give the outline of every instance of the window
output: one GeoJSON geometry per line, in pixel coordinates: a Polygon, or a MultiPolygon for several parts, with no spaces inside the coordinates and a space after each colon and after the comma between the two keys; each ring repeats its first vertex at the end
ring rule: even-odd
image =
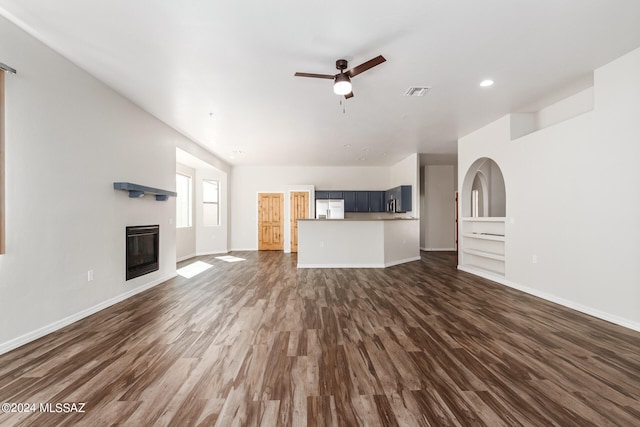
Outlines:
{"type": "Polygon", "coordinates": [[[219,184],[217,181],[205,180],[203,182],[203,222],[204,226],[216,226],[220,224],[219,219],[219,184]]]}
{"type": "Polygon", "coordinates": [[[176,203],[176,228],[184,228],[192,226],[192,190],[191,177],[180,174],[176,174],[176,190],[177,194],[176,203]]]}

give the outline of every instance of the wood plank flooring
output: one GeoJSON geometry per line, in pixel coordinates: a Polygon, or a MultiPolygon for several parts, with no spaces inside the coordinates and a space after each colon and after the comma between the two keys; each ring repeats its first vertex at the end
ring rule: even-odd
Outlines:
{"type": "Polygon", "coordinates": [[[83,413],[40,412],[0,414],[0,425],[74,425],[187,426],[192,425],[305,426],[470,426],[625,426],[640,425],[640,334],[547,302],[457,270],[453,253],[423,253],[422,260],[385,269],[295,269],[296,256],[275,252],[235,252],[248,260],[229,264],[211,257],[197,258],[214,266],[194,279],[176,278],[0,357],[0,403],[86,403],[83,413]]]}

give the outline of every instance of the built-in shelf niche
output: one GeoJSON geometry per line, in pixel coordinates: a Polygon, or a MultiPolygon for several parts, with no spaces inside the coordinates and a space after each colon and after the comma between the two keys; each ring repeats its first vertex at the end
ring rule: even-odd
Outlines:
{"type": "Polygon", "coordinates": [[[460,251],[459,264],[465,267],[478,270],[495,275],[505,276],[505,256],[506,190],[503,176],[499,166],[490,158],[481,158],[472,164],[464,178],[462,190],[461,205],[462,216],[460,234],[460,251]]]}
{"type": "Polygon", "coordinates": [[[462,263],[460,264],[503,276],[505,273],[505,218],[493,217],[464,217],[462,220],[462,263]]]}

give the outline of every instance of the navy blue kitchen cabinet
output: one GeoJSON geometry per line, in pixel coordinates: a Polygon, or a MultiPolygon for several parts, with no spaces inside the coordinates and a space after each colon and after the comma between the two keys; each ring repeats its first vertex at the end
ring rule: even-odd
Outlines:
{"type": "Polygon", "coordinates": [[[405,185],[400,187],[401,195],[399,207],[400,206],[399,212],[405,212],[412,211],[412,185],[405,185]]]}
{"type": "Polygon", "coordinates": [[[344,212],[386,212],[388,204],[391,200],[395,200],[395,212],[407,212],[412,210],[412,202],[411,185],[395,187],[386,191],[354,191],[350,190],[342,191],[334,191],[320,190],[315,192],[315,199],[344,199],[344,212]]]}
{"type": "Polygon", "coordinates": [[[369,212],[386,212],[385,197],[385,191],[369,191],[369,212]]]}
{"type": "Polygon", "coordinates": [[[370,211],[369,202],[369,192],[367,191],[357,191],[355,192],[356,200],[356,204],[355,208],[356,208],[355,212],[368,212],[370,211]]]}
{"type": "Polygon", "coordinates": [[[355,212],[356,210],[356,191],[343,191],[344,205],[344,211],[347,212],[355,212]]]}

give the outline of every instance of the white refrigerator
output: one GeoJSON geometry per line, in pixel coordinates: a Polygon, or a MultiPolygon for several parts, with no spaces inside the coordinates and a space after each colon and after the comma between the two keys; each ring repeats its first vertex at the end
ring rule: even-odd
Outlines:
{"type": "Polygon", "coordinates": [[[344,200],[340,199],[317,199],[316,202],[316,219],[344,219],[344,200]]]}

